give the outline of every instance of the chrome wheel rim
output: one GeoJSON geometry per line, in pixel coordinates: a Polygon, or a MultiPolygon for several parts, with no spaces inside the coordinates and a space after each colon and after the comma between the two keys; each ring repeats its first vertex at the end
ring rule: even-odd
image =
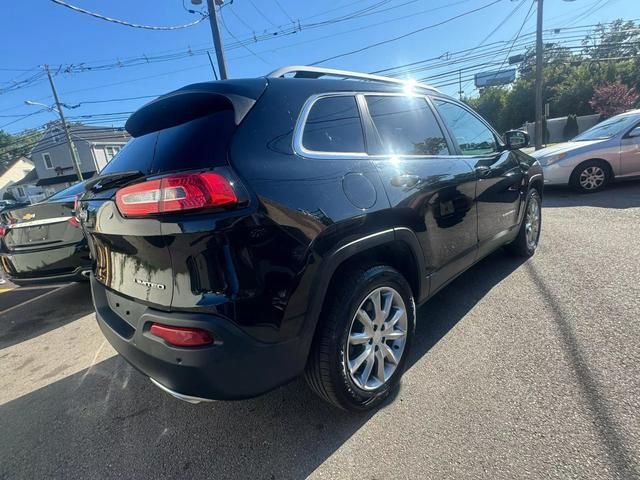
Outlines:
{"type": "Polygon", "coordinates": [[[580,175],[579,182],[581,187],[587,190],[593,190],[598,188],[604,184],[606,177],[604,170],[598,166],[590,166],[583,170],[580,175]]]}
{"type": "Polygon", "coordinates": [[[540,204],[537,196],[531,196],[527,209],[525,223],[525,229],[527,244],[529,248],[536,248],[539,236],[541,219],[540,210],[540,204]]]}
{"type": "Polygon", "coordinates": [[[401,295],[394,289],[389,287],[381,287],[372,291],[359,306],[352,320],[345,350],[346,370],[352,381],[361,389],[370,391],[378,388],[386,383],[395,372],[402,358],[406,344],[408,323],[407,310],[401,295]]]}

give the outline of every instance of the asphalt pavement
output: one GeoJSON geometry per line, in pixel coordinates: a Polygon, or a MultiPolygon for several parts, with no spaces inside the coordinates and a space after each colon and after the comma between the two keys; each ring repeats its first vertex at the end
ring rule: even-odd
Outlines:
{"type": "Polygon", "coordinates": [[[311,394],[301,379],[255,400],[190,405],[176,400],[159,390],[117,356],[101,336],[93,317],[88,286],[73,284],[26,295],[18,289],[0,294],[0,479],[57,478],[215,478],[252,479],[313,478],[520,479],[543,478],[640,479],[640,183],[616,185],[600,194],[578,195],[563,189],[545,192],[541,246],[532,260],[524,261],[496,252],[463,275],[419,310],[417,332],[409,368],[394,399],[377,413],[357,415],[336,410],[311,394]]]}

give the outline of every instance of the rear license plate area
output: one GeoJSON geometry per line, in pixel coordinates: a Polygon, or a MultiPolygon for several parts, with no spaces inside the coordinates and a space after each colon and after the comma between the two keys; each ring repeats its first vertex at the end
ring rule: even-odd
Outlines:
{"type": "Polygon", "coordinates": [[[147,307],[144,305],[126,298],[117,294],[107,290],[106,293],[107,302],[111,310],[121,318],[125,322],[135,329],[138,329],[139,319],[143,314],[147,307]]]}

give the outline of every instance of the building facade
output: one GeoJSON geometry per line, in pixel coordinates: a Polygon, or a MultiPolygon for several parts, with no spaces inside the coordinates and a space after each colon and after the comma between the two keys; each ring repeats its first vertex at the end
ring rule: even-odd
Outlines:
{"type": "MultiPolygon", "coordinates": [[[[49,124],[43,136],[31,153],[31,158],[38,176],[37,186],[42,187],[48,196],[78,181],[69,148],[60,121],[49,124]]],[[[73,123],[69,125],[70,134],[76,149],[80,169],[84,179],[90,178],[105,167],[127,142],[131,136],[122,128],[83,125],[79,123],[73,123]]]]}

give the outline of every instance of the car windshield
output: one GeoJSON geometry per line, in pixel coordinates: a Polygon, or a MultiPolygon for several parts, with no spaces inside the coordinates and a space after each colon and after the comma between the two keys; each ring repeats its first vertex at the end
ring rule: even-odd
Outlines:
{"type": "Polygon", "coordinates": [[[610,138],[630,128],[640,120],[640,114],[635,114],[633,115],[618,115],[602,122],[587,130],[573,139],[573,141],[581,141],[602,140],[610,138]]]}

